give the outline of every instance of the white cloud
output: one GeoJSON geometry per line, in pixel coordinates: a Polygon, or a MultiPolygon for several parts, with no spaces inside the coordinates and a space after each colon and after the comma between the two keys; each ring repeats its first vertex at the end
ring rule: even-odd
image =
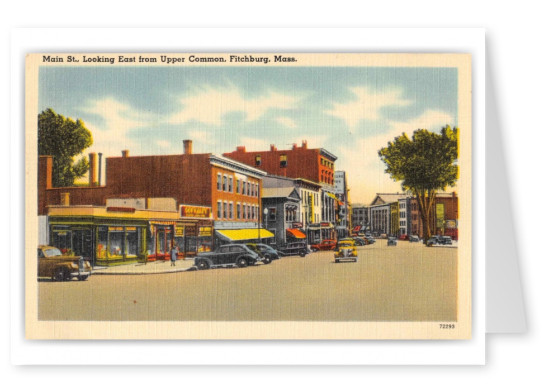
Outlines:
{"type": "Polygon", "coordinates": [[[345,103],[334,103],[332,109],[324,112],[327,114],[343,119],[352,131],[361,120],[375,120],[379,119],[379,112],[382,107],[407,106],[413,102],[402,97],[403,91],[398,88],[391,88],[387,89],[383,92],[374,91],[373,89],[364,87],[356,87],[349,90],[355,95],[355,100],[345,103]]]}
{"type": "Polygon", "coordinates": [[[276,121],[277,122],[289,128],[297,128],[298,126],[295,121],[291,118],[287,117],[279,117],[275,119],[276,121]]]}
{"type": "Polygon", "coordinates": [[[337,161],[337,170],[342,168],[347,171],[348,181],[351,191],[352,202],[368,203],[372,201],[376,193],[384,193],[401,192],[401,186],[399,182],[394,182],[385,171],[385,166],[378,156],[378,151],[403,132],[411,136],[415,130],[422,128],[434,131],[439,131],[441,127],[452,123],[452,116],[444,112],[433,110],[427,110],[419,116],[404,122],[390,122],[388,129],[382,134],[360,138],[352,138],[349,146],[340,146],[336,152],[339,157],[337,161]]]}
{"type": "Polygon", "coordinates": [[[420,115],[420,116],[404,122],[394,121],[389,121],[390,127],[387,133],[393,133],[400,134],[404,132],[411,135],[415,129],[425,129],[433,131],[438,131],[447,124],[453,126],[453,117],[448,113],[442,111],[432,110],[427,110],[420,115]]]}
{"type": "Polygon", "coordinates": [[[207,86],[199,90],[195,94],[183,97],[180,101],[183,106],[183,109],[169,118],[169,123],[174,124],[182,124],[194,120],[204,123],[220,126],[224,115],[234,112],[244,112],[246,121],[252,121],[256,120],[262,116],[270,109],[283,109],[296,108],[296,104],[300,99],[295,96],[291,96],[272,91],[263,96],[250,99],[246,99],[240,91],[234,86],[218,88],[207,86]]]}

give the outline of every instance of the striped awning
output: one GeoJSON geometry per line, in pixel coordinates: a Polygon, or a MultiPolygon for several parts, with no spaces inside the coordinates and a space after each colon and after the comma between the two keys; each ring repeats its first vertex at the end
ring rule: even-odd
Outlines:
{"type": "Polygon", "coordinates": [[[226,240],[233,241],[238,241],[247,240],[272,238],[274,235],[273,233],[265,229],[245,229],[223,230],[216,230],[216,233],[226,240]]]}
{"type": "Polygon", "coordinates": [[[297,229],[287,229],[286,231],[288,235],[290,235],[298,239],[305,239],[306,237],[306,235],[301,231],[297,229]]]}

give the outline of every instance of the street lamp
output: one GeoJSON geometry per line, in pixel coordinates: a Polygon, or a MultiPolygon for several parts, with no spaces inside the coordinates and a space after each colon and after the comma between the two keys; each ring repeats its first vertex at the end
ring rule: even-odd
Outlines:
{"type": "Polygon", "coordinates": [[[267,229],[267,222],[268,208],[264,208],[263,212],[264,216],[265,224],[265,229],[267,229]]]}

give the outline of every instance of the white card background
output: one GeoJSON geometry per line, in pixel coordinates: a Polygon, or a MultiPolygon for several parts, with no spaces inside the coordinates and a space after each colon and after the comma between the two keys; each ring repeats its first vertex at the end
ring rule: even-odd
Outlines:
{"type": "MultiPolygon", "coordinates": [[[[13,307],[12,326],[12,361],[18,364],[72,364],[78,356],[78,364],[138,364],[161,365],[186,364],[210,364],[251,365],[255,364],[290,365],[332,364],[337,365],[386,364],[484,364],[485,315],[484,286],[485,281],[484,258],[484,56],[484,31],[480,29],[372,29],[313,30],[295,29],[264,29],[252,31],[248,29],[124,30],[53,30],[16,30],[13,35],[12,62],[12,102],[22,102],[23,61],[25,52],[59,52],[95,50],[124,51],[259,51],[348,52],[360,51],[383,52],[464,52],[473,54],[473,155],[476,162],[473,175],[474,246],[473,251],[473,339],[464,341],[367,341],[325,342],[233,341],[221,342],[207,341],[89,342],[65,341],[25,341],[23,331],[22,301],[13,307]]],[[[16,300],[24,290],[21,265],[15,263],[12,268],[12,295],[16,300]]],[[[14,107],[12,129],[21,129],[20,118],[22,107],[14,107]]],[[[13,196],[14,218],[21,204],[19,197],[13,196]]],[[[22,259],[21,250],[14,246],[11,259],[22,259]]],[[[14,150],[22,151],[21,140],[14,139],[14,150]]],[[[20,189],[19,178],[13,175],[14,189],[20,189]]]]}

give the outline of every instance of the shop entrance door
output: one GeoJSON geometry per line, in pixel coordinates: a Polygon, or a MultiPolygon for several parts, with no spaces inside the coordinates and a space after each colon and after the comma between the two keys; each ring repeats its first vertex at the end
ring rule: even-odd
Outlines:
{"type": "Polygon", "coordinates": [[[170,250],[172,246],[173,235],[173,231],[172,227],[158,227],[156,231],[156,243],[155,258],[158,260],[166,260],[170,259],[170,250]]]}
{"type": "Polygon", "coordinates": [[[93,257],[93,237],[91,229],[80,229],[76,230],[72,230],[71,234],[72,236],[72,250],[75,255],[82,256],[85,260],[92,261],[93,257]]]}

